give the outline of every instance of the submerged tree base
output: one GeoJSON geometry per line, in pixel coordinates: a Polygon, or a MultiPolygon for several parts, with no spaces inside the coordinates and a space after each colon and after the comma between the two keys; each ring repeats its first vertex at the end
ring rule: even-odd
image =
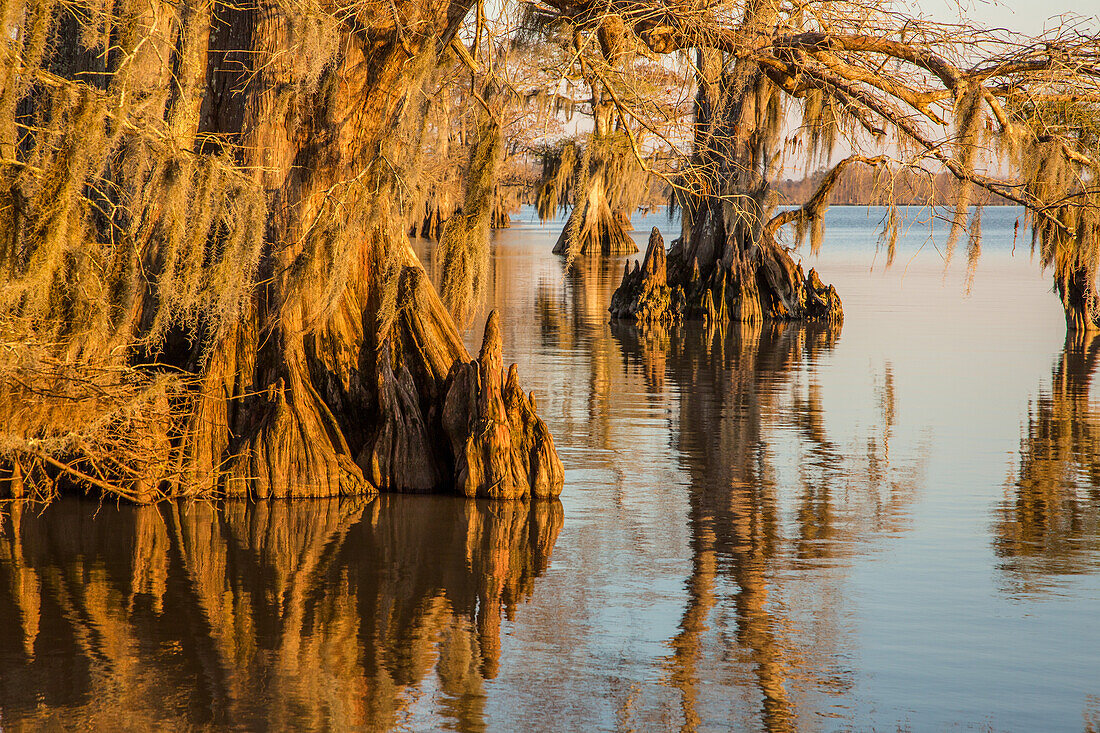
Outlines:
{"type": "Polygon", "coordinates": [[[495,310],[489,317],[480,356],[471,361],[447,322],[429,318],[441,307],[430,288],[408,286],[427,298],[415,317],[407,307],[374,362],[376,406],[355,425],[335,418],[327,405],[334,402],[332,385],[313,386],[292,380],[262,394],[226,395],[216,364],[210,365],[204,378],[119,366],[98,367],[79,360],[67,362],[12,343],[0,368],[0,499],[28,498],[46,502],[72,490],[143,504],[179,497],[256,499],[367,495],[379,492],[446,493],[501,499],[550,498],[561,493],[564,473],[548,430],[537,414],[534,397],[522,393],[515,365],[504,372],[500,324],[495,310]],[[250,425],[237,436],[229,425],[250,425]]]}
{"type": "Polygon", "coordinates": [[[715,262],[709,276],[701,275],[698,261],[693,261],[689,270],[666,253],[663,237],[654,226],[642,265],[626,266],[621,284],[613,294],[609,310],[613,319],[624,319],[647,323],[678,323],[685,319],[701,319],[709,323],[741,322],[759,322],[764,320],[839,323],[843,320],[842,302],[832,285],[824,285],[813,268],[807,276],[782,248],[774,245],[760,249],[755,259],[740,263],[715,262]]]}
{"type": "Polygon", "coordinates": [[[1091,333],[1100,331],[1100,322],[1097,317],[1100,312],[1100,300],[1095,293],[1094,276],[1088,266],[1074,269],[1069,269],[1064,273],[1056,274],[1054,279],[1055,289],[1059,295],[1064,309],[1068,333],[1091,333]]]}
{"type": "Polygon", "coordinates": [[[502,357],[502,340],[498,314],[494,309],[489,316],[479,357],[470,363],[456,362],[451,370],[442,411],[442,424],[450,441],[454,458],[455,486],[458,493],[471,497],[508,498],[550,498],[560,494],[564,476],[562,465],[555,451],[553,441],[545,425],[537,415],[534,394],[525,395],[519,386],[517,366],[513,363],[505,375],[502,357]]]}
{"type": "Polygon", "coordinates": [[[575,208],[558,238],[553,249],[553,254],[604,255],[634,254],[639,249],[627,232],[633,229],[627,214],[622,211],[611,211],[603,201],[601,210],[599,203],[587,205],[583,211],[579,208],[575,208]]]}

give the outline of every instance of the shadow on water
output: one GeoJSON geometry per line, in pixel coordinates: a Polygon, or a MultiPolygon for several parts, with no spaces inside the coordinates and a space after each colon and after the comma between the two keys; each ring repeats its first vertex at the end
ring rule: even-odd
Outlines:
{"type": "Polygon", "coordinates": [[[1016,478],[1011,481],[994,523],[994,547],[1004,569],[1026,590],[1050,580],[1053,576],[1095,571],[1100,563],[1100,408],[1090,401],[1091,386],[1100,360],[1100,338],[1096,334],[1070,333],[1060,356],[1053,366],[1050,392],[1041,394],[1031,407],[1028,423],[1022,435],[1016,478]]]}
{"type": "Polygon", "coordinates": [[[371,502],[337,500],[118,508],[77,500],[62,500],[39,514],[27,506],[11,505],[0,519],[0,619],[0,718],[6,727],[36,729],[51,723],[100,729],[227,727],[254,729],[385,728],[401,723],[418,697],[417,688],[436,686],[447,725],[460,730],[484,729],[485,680],[495,677],[499,662],[501,613],[511,617],[545,570],[562,523],[561,503],[498,503],[451,498],[383,496],[371,502]]]}

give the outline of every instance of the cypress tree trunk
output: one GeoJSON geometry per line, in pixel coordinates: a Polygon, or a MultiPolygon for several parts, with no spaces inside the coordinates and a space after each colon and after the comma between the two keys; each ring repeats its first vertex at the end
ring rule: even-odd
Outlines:
{"type": "Polygon", "coordinates": [[[625,189],[637,184],[630,179],[637,176],[632,164],[624,165],[623,159],[633,155],[632,151],[621,149],[621,134],[615,134],[612,122],[613,107],[610,101],[596,98],[593,103],[594,133],[589,139],[581,164],[577,168],[573,189],[573,208],[553,250],[554,254],[585,255],[631,254],[639,250],[627,232],[631,231],[630,212],[633,196],[625,189]]]}
{"type": "Polygon", "coordinates": [[[1080,267],[1063,274],[1058,274],[1055,278],[1055,285],[1063,305],[1068,332],[1091,332],[1100,330],[1100,325],[1096,320],[1096,314],[1100,312],[1100,305],[1093,287],[1095,275],[1088,267],[1080,267]]]}
{"type": "MultiPolygon", "coordinates": [[[[695,139],[692,166],[698,178],[683,208],[683,236],[673,244],[667,258],[667,283],[647,282],[642,273],[626,272],[610,308],[613,317],[643,320],[677,320],[685,317],[750,322],[765,320],[805,320],[840,321],[843,309],[834,288],[823,285],[812,270],[808,277],[767,229],[769,183],[766,174],[771,133],[769,119],[777,92],[758,64],[740,58],[729,73],[722,73],[722,57],[716,50],[699,51],[699,88],[696,99],[695,139]],[[656,307],[656,301],[668,300],[668,307],[656,307]],[[649,294],[663,292],[656,300],[649,294]]],[[[665,246],[659,235],[650,239],[650,248],[665,246]]]]}
{"type": "MultiPolygon", "coordinates": [[[[152,3],[119,11],[100,54],[86,53],[81,29],[59,23],[41,65],[62,80],[39,75],[9,120],[58,119],[61,98],[80,100],[60,123],[62,166],[75,182],[52,197],[28,197],[19,190],[48,140],[44,132],[26,136],[26,167],[5,179],[4,196],[40,220],[52,199],[67,207],[70,238],[82,231],[103,246],[73,252],[74,260],[100,258],[115,269],[102,294],[81,307],[116,320],[69,335],[73,354],[104,353],[103,345],[130,344],[134,359],[181,367],[199,383],[174,405],[187,427],[172,437],[178,483],[232,496],[281,497],[450,489],[471,496],[553,496],[561,490],[562,470],[549,435],[514,375],[502,371],[499,327],[486,335],[492,359],[472,362],[405,235],[407,178],[415,177],[423,115],[421,85],[472,4],[469,0],[442,3],[408,0],[377,16],[361,8],[291,7],[265,0],[257,6],[152,3]],[[90,190],[108,190],[120,206],[106,214],[75,212],[80,196],[96,201],[90,190]],[[486,440],[495,448],[476,471],[467,469],[469,455],[485,451],[486,440]],[[217,310],[208,303],[238,290],[240,301],[217,310]],[[93,148],[102,137],[100,159],[85,162],[79,152],[93,148]],[[186,262],[178,239],[197,231],[186,262]],[[83,79],[102,80],[107,93],[88,91],[83,79]],[[474,407],[442,416],[445,401],[474,407]],[[196,208],[204,195],[214,203],[214,215],[196,208]],[[152,173],[129,173],[151,156],[152,173]],[[480,371],[480,381],[460,378],[472,368],[480,371]],[[106,74],[85,74],[105,62],[106,74]]],[[[65,17],[49,0],[38,0],[27,12],[26,29],[32,31],[37,15],[65,17]]],[[[35,259],[16,252],[6,259],[16,282],[35,259]]],[[[24,299],[21,310],[36,329],[44,320],[24,299]]],[[[5,242],[19,235],[19,221],[5,220],[5,242]]],[[[69,273],[50,273],[58,289],[68,288],[69,273]]],[[[77,296],[64,291],[60,300],[73,312],[77,296]]]]}
{"type": "Polygon", "coordinates": [[[515,189],[511,187],[497,186],[493,196],[490,223],[490,229],[499,229],[510,228],[511,222],[511,214],[518,211],[520,207],[520,199],[515,189]]]}
{"type": "Polygon", "coordinates": [[[579,255],[602,255],[631,254],[639,250],[627,232],[632,229],[628,214],[620,209],[612,210],[607,193],[609,185],[607,166],[598,163],[590,173],[583,189],[575,192],[576,199],[568,220],[557,240],[553,250],[554,254],[568,254],[570,250],[579,255]],[[571,240],[575,242],[571,247],[571,240]]]}

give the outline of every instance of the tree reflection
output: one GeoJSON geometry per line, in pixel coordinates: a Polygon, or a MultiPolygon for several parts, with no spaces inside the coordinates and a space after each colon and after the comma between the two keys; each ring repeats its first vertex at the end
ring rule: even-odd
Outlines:
{"type": "MultiPolygon", "coordinates": [[[[715,728],[787,730],[821,725],[816,713],[826,710],[854,684],[851,664],[858,638],[849,623],[847,556],[866,551],[881,535],[902,530],[921,478],[921,463],[890,451],[898,408],[892,368],[887,362],[875,368],[865,393],[845,393],[845,401],[861,400],[859,439],[837,439],[829,430],[829,384],[817,370],[840,336],[839,331],[796,325],[739,325],[709,330],[692,323],[668,331],[608,323],[606,305],[622,274],[623,260],[578,260],[568,273],[555,261],[532,277],[530,260],[505,258],[494,291],[535,289],[534,311],[516,311],[509,322],[533,324],[544,353],[570,355],[546,370],[555,382],[546,399],[556,400],[555,427],[574,446],[571,462],[614,486],[620,520],[639,530],[631,561],[660,560],[637,513],[653,512],[655,520],[675,526],[686,519],[690,561],[678,631],[669,640],[663,688],[658,693],[626,675],[611,686],[618,722],[623,729],[715,728]],[[637,494],[664,492],[681,506],[682,488],[640,486],[633,451],[670,458],[668,467],[648,463],[642,469],[648,482],[687,480],[687,515],[667,515],[637,494]]],[[[513,298],[513,308],[527,308],[530,301],[513,298]]]]}
{"type": "Polygon", "coordinates": [[[631,478],[627,462],[621,460],[620,449],[640,438],[635,420],[621,413],[625,395],[647,395],[649,407],[672,406],[664,387],[664,363],[655,363],[642,375],[630,366],[631,356],[622,349],[608,324],[607,302],[622,277],[623,263],[633,260],[581,256],[556,278],[544,278],[535,292],[535,311],[541,343],[545,349],[575,354],[568,365],[559,368],[568,371],[561,388],[569,393],[568,407],[561,419],[561,433],[572,437],[574,443],[584,447],[583,461],[586,469],[601,469],[613,475],[620,507],[631,478]]]}
{"type": "Polygon", "coordinates": [[[72,500],[60,501],[40,515],[16,503],[0,520],[0,617],[11,620],[0,628],[0,720],[36,729],[59,719],[69,726],[111,729],[198,727],[378,729],[401,723],[434,668],[443,713],[459,731],[484,729],[484,681],[496,675],[499,660],[501,614],[513,615],[546,567],[563,519],[560,503],[487,502],[462,499],[384,496],[371,502],[341,500],[113,508],[72,500]]]}
{"type": "Polygon", "coordinates": [[[689,476],[692,572],[686,586],[688,599],[669,661],[669,682],[681,691],[683,730],[697,730],[723,703],[707,692],[719,676],[746,674],[743,686],[758,691],[758,714],[751,716],[768,731],[800,728],[799,700],[813,694],[829,695],[850,686],[848,671],[835,665],[845,641],[840,574],[832,571],[838,559],[857,550],[878,533],[899,530],[918,483],[919,464],[890,466],[889,437],[896,411],[892,372],[887,364],[877,393],[882,413],[867,440],[867,454],[833,443],[826,430],[822,386],[811,366],[836,343],[840,332],[820,327],[776,324],[732,324],[728,331],[689,324],[670,334],[623,325],[611,327],[630,365],[648,375],[663,371],[680,397],[675,441],[689,476]]]}
{"type": "Polygon", "coordinates": [[[1054,364],[1050,393],[1041,393],[1031,408],[1028,424],[1021,440],[1019,468],[995,523],[995,548],[1006,569],[1027,584],[1053,574],[1076,573],[1094,569],[1100,554],[1100,409],[1090,403],[1090,388],[1100,355],[1100,339],[1093,333],[1069,333],[1060,359],[1054,364]]]}

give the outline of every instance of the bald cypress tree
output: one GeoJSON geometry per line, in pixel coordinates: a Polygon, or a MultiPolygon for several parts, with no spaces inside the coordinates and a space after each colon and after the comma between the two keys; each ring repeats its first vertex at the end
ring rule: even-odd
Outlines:
{"type": "MultiPolygon", "coordinates": [[[[1097,329],[1095,282],[1098,255],[1096,221],[1100,206],[1095,183],[1100,172],[1095,125],[1099,101],[1096,37],[1069,23],[1039,37],[928,21],[884,0],[797,3],[752,0],[702,7],[686,3],[657,4],[643,0],[544,0],[545,13],[594,38],[613,16],[623,29],[623,42],[690,69],[696,81],[692,127],[679,136],[681,167],[678,199],[684,210],[683,236],[670,248],[667,264],[627,273],[611,305],[612,316],[650,320],[699,316],[720,319],[837,320],[842,314],[838,296],[812,273],[805,274],[781,239],[783,227],[793,227],[797,244],[807,233],[816,251],[831,190],[848,165],[873,166],[887,197],[896,171],[903,168],[949,173],[956,180],[954,220],[946,246],[948,259],[965,233],[971,267],[980,255],[980,232],[969,224],[969,210],[982,189],[1026,208],[1044,266],[1052,268],[1070,329],[1097,329]],[[775,212],[771,184],[785,162],[826,163],[822,185],[799,207],[775,212]],[[854,155],[836,155],[841,139],[854,155]]],[[[899,219],[893,210],[884,222],[882,241],[892,259],[899,219]]],[[[620,97],[611,100],[622,117],[635,115],[636,102],[620,97]]]]}
{"type": "Polygon", "coordinates": [[[446,58],[472,2],[324,3],[308,0],[231,3],[15,0],[2,6],[6,54],[0,109],[0,213],[3,327],[24,352],[4,382],[6,411],[14,414],[31,389],[40,405],[87,418],[82,425],[60,424],[43,411],[8,432],[4,468],[8,493],[18,494],[63,478],[143,501],[178,492],[262,497],[443,490],[487,496],[550,496],[561,490],[562,472],[551,439],[514,373],[503,372],[499,320],[491,317],[481,358],[472,362],[451,319],[409,246],[405,233],[418,167],[431,71],[446,58]],[[98,396],[93,410],[82,394],[89,382],[98,396]]]}

